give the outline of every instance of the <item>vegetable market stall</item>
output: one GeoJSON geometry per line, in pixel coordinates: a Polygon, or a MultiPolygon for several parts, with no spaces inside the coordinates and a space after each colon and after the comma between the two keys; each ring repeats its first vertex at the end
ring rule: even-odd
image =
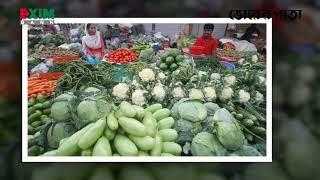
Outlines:
{"type": "MultiPolygon", "coordinates": [[[[47,70],[49,74],[59,74],[57,78],[48,81],[41,78],[46,74],[33,75],[29,77],[28,88],[29,99],[28,108],[28,156],[35,156],[266,156],[266,69],[265,64],[258,61],[262,56],[251,53],[242,53],[226,50],[219,52],[219,57],[232,56],[238,59],[242,58],[246,61],[236,61],[237,68],[233,69],[228,68],[219,63],[218,59],[207,57],[202,61],[196,61],[191,57],[174,48],[167,48],[158,52],[146,41],[146,37],[142,36],[134,40],[133,48],[119,48],[106,54],[103,61],[95,65],[89,64],[83,60],[53,63],[47,70]]],[[[42,54],[50,57],[66,53],[68,57],[78,55],[68,50],[53,50],[53,52],[42,54]]],[[[41,59],[34,59],[29,61],[29,69],[33,68],[37,63],[43,63],[41,59]]],[[[185,39],[185,46],[190,46],[191,39],[185,39]]]]}

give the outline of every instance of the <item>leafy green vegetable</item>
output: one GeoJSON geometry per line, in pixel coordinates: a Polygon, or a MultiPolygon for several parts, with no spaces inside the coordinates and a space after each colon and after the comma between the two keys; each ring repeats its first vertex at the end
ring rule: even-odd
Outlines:
{"type": "Polygon", "coordinates": [[[226,154],[227,150],[224,148],[213,134],[206,132],[202,132],[200,133],[199,133],[193,138],[191,146],[191,151],[192,155],[197,156],[222,156],[226,154]]]}
{"type": "Polygon", "coordinates": [[[194,136],[202,130],[201,123],[198,122],[194,123],[191,122],[187,120],[180,119],[176,121],[174,125],[174,129],[178,132],[178,136],[176,142],[183,144],[186,142],[191,142],[194,136]]]}
{"type": "Polygon", "coordinates": [[[80,103],[77,109],[78,117],[82,120],[91,120],[89,121],[97,120],[98,118],[98,110],[96,106],[96,102],[87,100],[85,100],[80,103]]]}
{"type": "Polygon", "coordinates": [[[181,104],[178,109],[179,110],[179,114],[182,119],[188,120],[193,122],[202,121],[207,117],[207,111],[205,106],[201,103],[197,101],[188,101],[181,104]]]}
{"type": "Polygon", "coordinates": [[[250,145],[244,145],[242,146],[237,150],[229,154],[229,156],[262,156],[262,154],[254,147],[250,145]]]}
{"type": "Polygon", "coordinates": [[[76,128],[70,123],[66,123],[62,122],[64,123],[57,123],[52,125],[49,129],[47,133],[47,137],[48,145],[50,148],[58,148],[60,140],[64,139],[65,138],[70,136],[76,132],[76,128]]]}
{"type": "Polygon", "coordinates": [[[58,101],[60,102],[56,102],[52,104],[51,109],[51,116],[52,116],[54,120],[59,121],[65,121],[69,119],[70,118],[70,114],[69,103],[64,101],[58,101]]]}

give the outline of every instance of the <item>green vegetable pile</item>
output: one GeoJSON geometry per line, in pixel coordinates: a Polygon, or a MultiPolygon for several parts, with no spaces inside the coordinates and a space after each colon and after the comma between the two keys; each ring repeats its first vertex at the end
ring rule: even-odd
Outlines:
{"type": "MultiPolygon", "coordinates": [[[[176,142],[183,146],[183,151],[186,155],[201,156],[261,156],[266,152],[261,152],[254,146],[265,143],[265,133],[265,129],[259,126],[254,126],[254,122],[247,128],[242,124],[243,123],[234,117],[234,112],[230,112],[224,108],[220,108],[220,106],[214,103],[207,103],[203,104],[202,101],[186,99],[182,99],[173,106],[171,110],[173,119],[179,119],[175,122],[174,129],[178,131],[178,136],[176,142]],[[247,135],[252,135],[249,139],[247,135]]],[[[265,123],[257,120],[256,117],[248,113],[244,116],[248,116],[255,119],[257,123],[265,123]]],[[[239,116],[243,116],[242,114],[236,114],[239,116]]]]}
{"type": "Polygon", "coordinates": [[[174,71],[179,68],[179,63],[180,63],[184,62],[187,57],[183,56],[178,49],[171,48],[168,52],[166,52],[160,55],[161,63],[159,66],[159,68],[163,71],[174,71]]]}
{"type": "Polygon", "coordinates": [[[68,67],[64,70],[64,76],[60,79],[59,79],[56,92],[58,95],[61,94],[66,91],[74,91],[79,90],[82,88],[84,88],[92,86],[103,86],[107,88],[112,86],[113,83],[112,78],[112,74],[115,70],[115,68],[112,64],[106,63],[101,63],[97,65],[91,65],[84,61],[74,61],[76,62],[72,62],[68,63],[68,67]]]}
{"type": "Polygon", "coordinates": [[[49,116],[51,112],[51,104],[50,100],[48,100],[41,94],[40,94],[35,98],[30,98],[28,102],[28,145],[30,149],[29,150],[28,154],[31,155],[37,155],[44,150],[41,148],[37,145],[37,142],[40,136],[40,131],[44,126],[50,120],[49,116]]]}
{"type": "MultiPolygon", "coordinates": [[[[145,109],[139,106],[132,105],[125,101],[120,103],[119,107],[114,107],[113,111],[104,112],[104,115],[94,122],[87,125],[71,135],[64,130],[66,126],[52,127],[48,132],[48,136],[52,134],[56,136],[61,135],[55,139],[60,139],[60,141],[49,142],[54,149],[46,152],[41,156],[178,156],[182,153],[182,148],[174,142],[178,135],[174,129],[171,129],[174,123],[174,119],[170,115],[171,113],[169,109],[163,108],[161,104],[155,104],[150,106],[145,109]],[[62,131],[59,133],[55,131],[62,131]]],[[[97,116],[100,113],[94,112],[97,116]]],[[[86,110],[89,114],[91,110],[86,110]]],[[[89,108],[90,108],[90,105],[85,105],[89,108]]]]}

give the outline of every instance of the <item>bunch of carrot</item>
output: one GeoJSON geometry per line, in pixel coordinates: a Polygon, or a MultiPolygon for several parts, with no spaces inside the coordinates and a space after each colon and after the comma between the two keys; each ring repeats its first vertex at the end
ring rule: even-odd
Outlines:
{"type": "Polygon", "coordinates": [[[28,99],[34,97],[36,97],[39,93],[45,96],[46,97],[53,95],[57,84],[57,80],[51,80],[43,78],[37,75],[33,75],[28,78],[28,99]]]}

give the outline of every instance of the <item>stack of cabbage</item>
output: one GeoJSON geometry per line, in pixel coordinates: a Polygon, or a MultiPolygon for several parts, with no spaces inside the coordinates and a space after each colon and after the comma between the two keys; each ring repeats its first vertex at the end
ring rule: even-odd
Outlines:
{"type": "Polygon", "coordinates": [[[178,132],[177,143],[183,145],[183,151],[186,155],[190,153],[194,156],[261,156],[262,154],[251,144],[247,143],[243,132],[240,125],[230,112],[214,103],[207,103],[203,105],[201,101],[186,99],[182,99],[173,106],[172,111],[172,115],[175,119],[179,119],[175,123],[174,127],[178,132]]]}
{"type": "Polygon", "coordinates": [[[105,113],[105,115],[95,122],[89,124],[69,137],[61,140],[58,148],[42,155],[49,156],[72,156],[76,155],[87,156],[177,156],[181,154],[182,150],[179,144],[174,142],[178,136],[177,131],[171,128],[175,122],[173,118],[170,116],[171,112],[169,109],[163,108],[161,104],[155,104],[150,106],[145,109],[139,106],[132,105],[124,100],[118,107],[115,107],[113,111],[105,113]]]}

